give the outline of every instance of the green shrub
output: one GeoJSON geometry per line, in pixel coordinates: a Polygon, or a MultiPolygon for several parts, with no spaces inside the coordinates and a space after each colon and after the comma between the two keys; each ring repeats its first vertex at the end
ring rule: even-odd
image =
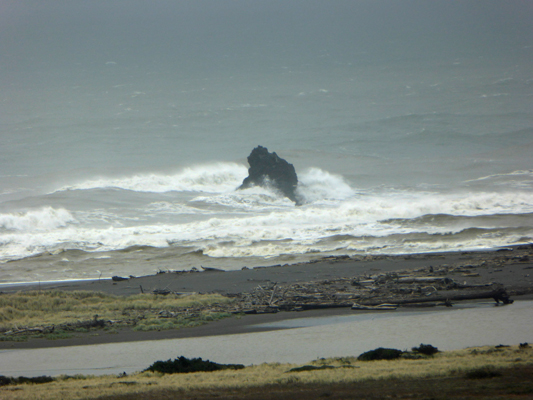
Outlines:
{"type": "Polygon", "coordinates": [[[386,360],[390,360],[399,358],[403,353],[401,350],[385,348],[380,348],[373,350],[361,354],[358,358],[359,361],[386,360]]]}
{"type": "Polygon", "coordinates": [[[188,358],[182,356],[173,360],[161,361],[157,361],[144,371],[167,373],[181,373],[204,372],[209,372],[227,369],[243,369],[245,365],[237,364],[218,364],[208,360],[204,361],[200,358],[186,359],[188,358]]]}
{"type": "Polygon", "coordinates": [[[14,385],[19,384],[30,383],[37,384],[48,383],[54,381],[54,378],[49,376],[27,377],[22,376],[16,377],[8,377],[0,375],[0,386],[3,386],[12,384],[14,385]]]}
{"type": "Polygon", "coordinates": [[[289,372],[300,372],[309,371],[320,370],[331,369],[335,369],[336,367],[329,365],[314,366],[312,365],[304,365],[304,366],[293,368],[288,371],[289,372]]]}
{"type": "Polygon", "coordinates": [[[418,347],[413,347],[412,350],[414,352],[419,353],[430,356],[435,354],[439,352],[438,348],[428,344],[422,344],[418,347]]]}

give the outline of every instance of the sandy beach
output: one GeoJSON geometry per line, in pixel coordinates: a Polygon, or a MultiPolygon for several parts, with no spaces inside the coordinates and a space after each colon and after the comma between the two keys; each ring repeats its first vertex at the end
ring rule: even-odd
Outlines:
{"type": "MultiPolygon", "coordinates": [[[[528,358],[529,344],[525,350],[516,349],[518,344],[533,341],[530,328],[533,285],[530,272],[533,268],[533,245],[524,245],[491,251],[390,256],[371,256],[360,259],[342,257],[321,259],[310,263],[224,272],[215,270],[170,272],[118,281],[113,279],[26,285],[11,285],[0,288],[3,293],[34,290],[95,291],[121,296],[151,292],[164,289],[176,293],[218,293],[240,300],[250,294],[265,291],[273,297],[276,289],[304,288],[320,291],[354,282],[354,290],[362,290],[371,297],[357,301],[374,301],[382,296],[396,300],[426,297],[423,292],[400,295],[401,286],[389,277],[438,278],[429,285],[438,289],[428,297],[455,292],[477,293],[500,287],[509,295],[512,304],[496,307],[496,302],[489,298],[453,302],[453,308],[438,305],[427,307],[418,303],[402,306],[390,311],[355,310],[350,307],[330,307],[300,311],[284,311],[237,315],[195,327],[154,331],[136,331],[129,327],[117,328],[111,333],[101,330],[77,332],[69,338],[57,340],[35,338],[24,341],[0,341],[1,374],[7,376],[59,376],[78,374],[94,378],[95,384],[62,382],[46,385],[33,385],[25,392],[15,392],[20,386],[5,386],[2,393],[19,399],[34,398],[39,390],[45,398],[55,398],[50,385],[57,385],[65,394],[62,398],[73,398],[74,391],[81,390],[77,398],[102,397],[102,386],[109,387],[110,399],[125,388],[115,388],[116,380],[127,379],[131,383],[143,378],[137,373],[153,362],[178,356],[202,358],[224,363],[241,363],[247,365],[245,372],[261,366],[267,368],[319,361],[335,357],[342,361],[379,347],[408,349],[421,343],[430,343],[445,351],[466,351],[473,358],[472,354],[499,352],[502,344],[513,345],[514,369],[501,369],[501,374],[514,384],[496,381],[497,389],[486,389],[480,396],[495,390],[508,394],[509,388],[530,382],[530,367],[516,364],[516,352],[528,358]],[[460,289],[442,290],[442,281],[460,289]],[[482,350],[472,350],[472,346],[487,346],[482,350]],[[112,379],[110,385],[96,379],[112,379]],[[360,288],[366,282],[372,282],[370,287],[360,288]]],[[[449,371],[460,369],[465,357],[452,359],[450,369],[440,374],[432,370],[443,389],[456,391],[462,381],[449,371]]],[[[330,379],[326,385],[321,380],[314,386],[306,383],[296,387],[289,383],[282,385],[289,398],[295,398],[293,391],[312,390],[342,392],[330,379]]],[[[156,380],[149,377],[152,386],[157,381],[157,388],[131,387],[124,398],[138,398],[139,393],[163,390],[164,377],[156,380]]],[[[198,393],[211,392],[211,386],[200,386],[184,392],[181,384],[170,383],[167,390],[179,390],[193,398],[198,393]]],[[[408,381],[406,393],[419,384],[428,385],[426,375],[408,381]]],[[[266,397],[254,394],[253,398],[268,398],[273,386],[268,385],[262,389],[266,397]]],[[[218,391],[219,398],[233,398],[235,389],[229,393],[218,391]]],[[[227,385],[226,378],[221,375],[215,385],[227,385]]],[[[472,392],[472,383],[468,381],[462,392],[472,392]]],[[[348,382],[363,371],[357,364],[357,375],[349,374],[348,382]]],[[[381,388],[370,385],[369,392],[382,392],[381,388]]],[[[243,398],[249,398],[249,389],[241,389],[243,398]]],[[[412,362],[402,368],[414,373],[412,362]]],[[[286,379],[286,371],[281,371],[279,379],[286,379]]],[[[234,375],[240,384],[247,379],[234,375]]],[[[356,382],[358,392],[362,382],[356,382]]],[[[526,386],[523,393],[531,393],[526,386]]],[[[396,396],[398,387],[394,382],[396,396]]]]}
{"type": "MultiPolygon", "coordinates": [[[[254,291],[258,286],[267,287],[300,284],[327,283],[336,279],[361,279],[394,273],[445,269],[450,272],[444,277],[465,285],[497,285],[504,288],[512,299],[531,299],[533,295],[533,278],[530,273],[533,268],[533,244],[488,251],[436,253],[395,256],[372,256],[355,258],[333,257],[320,259],[315,262],[223,272],[214,270],[169,272],[117,281],[106,279],[91,281],[76,281],[29,285],[7,285],[0,288],[3,293],[31,290],[84,290],[102,292],[117,295],[128,295],[151,292],[163,289],[178,293],[218,293],[231,296],[254,291]]],[[[66,346],[195,337],[244,333],[275,328],[257,328],[255,325],[289,319],[324,316],[349,315],[374,311],[357,311],[344,307],[313,310],[301,312],[277,312],[228,318],[197,327],[171,330],[143,332],[121,327],[116,334],[101,334],[97,335],[81,334],[69,339],[56,340],[34,339],[24,342],[0,341],[0,349],[12,349],[66,346]]],[[[400,308],[395,312],[401,312],[407,308],[400,308]]]]}

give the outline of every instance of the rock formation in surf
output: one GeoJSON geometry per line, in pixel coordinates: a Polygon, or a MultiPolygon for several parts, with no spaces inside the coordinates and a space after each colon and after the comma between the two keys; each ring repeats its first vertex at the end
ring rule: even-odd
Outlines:
{"type": "Polygon", "coordinates": [[[295,192],[298,182],[297,176],[294,166],[278,156],[275,152],[270,153],[266,147],[258,146],[252,150],[247,159],[250,166],[248,171],[249,176],[245,178],[239,189],[244,189],[253,186],[268,186],[276,188],[285,196],[294,202],[298,203],[295,192]]]}

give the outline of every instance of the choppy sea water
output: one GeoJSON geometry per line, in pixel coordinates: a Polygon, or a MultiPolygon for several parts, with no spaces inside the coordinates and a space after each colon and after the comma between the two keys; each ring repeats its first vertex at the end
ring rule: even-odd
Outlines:
{"type": "MultiPolygon", "coordinates": [[[[4,60],[0,160],[0,282],[39,281],[150,274],[162,269],[181,270],[204,265],[227,269],[298,262],[333,255],[400,254],[418,252],[476,250],[531,242],[533,238],[533,113],[532,49],[520,41],[488,46],[489,52],[452,51],[412,54],[411,42],[389,43],[387,49],[355,52],[348,36],[336,43],[347,51],[317,50],[307,41],[308,54],[264,54],[260,45],[252,52],[234,53],[222,47],[207,53],[191,53],[186,61],[153,58],[132,62],[118,50],[87,60],[82,46],[65,61],[50,54],[33,52],[34,60],[17,69],[15,53],[4,60]],[[260,144],[294,164],[299,178],[298,194],[305,202],[299,207],[266,187],[235,191],[247,174],[247,154],[260,144]]],[[[321,25],[321,32],[331,30],[333,25],[321,25]]]]}

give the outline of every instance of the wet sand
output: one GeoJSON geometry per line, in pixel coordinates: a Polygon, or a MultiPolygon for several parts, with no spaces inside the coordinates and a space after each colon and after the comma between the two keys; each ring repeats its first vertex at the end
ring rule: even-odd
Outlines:
{"type": "Polygon", "coordinates": [[[480,277],[457,277],[469,283],[480,283],[488,280],[497,282],[510,287],[530,287],[533,283],[533,245],[525,245],[490,251],[437,253],[390,256],[370,256],[362,258],[350,258],[334,257],[321,259],[312,262],[281,266],[261,267],[236,271],[226,271],[172,272],[133,278],[118,282],[108,279],[0,286],[0,291],[7,293],[22,290],[54,289],[63,290],[92,290],[117,295],[131,295],[141,293],[141,286],[144,292],[150,292],[156,289],[167,289],[173,292],[189,292],[206,293],[215,292],[225,294],[248,292],[259,285],[273,283],[299,283],[346,277],[350,277],[408,270],[415,270],[432,266],[436,268],[444,265],[455,266],[476,266],[475,271],[480,277]]]}
{"type": "MultiPolygon", "coordinates": [[[[165,289],[175,292],[217,293],[228,294],[248,292],[261,285],[301,283],[327,280],[338,278],[349,278],[374,275],[381,273],[415,270],[432,267],[437,268],[444,266],[469,267],[469,274],[456,273],[448,276],[458,282],[472,284],[498,283],[502,285],[514,299],[533,298],[533,245],[524,245],[504,249],[488,251],[419,254],[396,256],[370,256],[363,258],[325,258],[314,262],[283,266],[265,267],[236,271],[169,272],[150,276],[132,278],[116,282],[110,279],[65,282],[30,285],[12,285],[0,287],[0,291],[5,293],[23,290],[49,289],[98,291],[116,295],[129,295],[141,293],[141,288],[146,293],[158,289],[165,289]]],[[[0,349],[51,347],[177,338],[210,336],[253,332],[259,329],[264,330],[275,329],[265,327],[259,328],[254,325],[288,319],[321,316],[348,315],[355,312],[349,308],[316,310],[301,312],[281,312],[274,314],[251,315],[229,318],[198,327],[156,332],[136,332],[129,329],[121,329],[115,334],[83,334],[76,338],[57,340],[33,339],[27,342],[0,342],[0,349]]]]}

